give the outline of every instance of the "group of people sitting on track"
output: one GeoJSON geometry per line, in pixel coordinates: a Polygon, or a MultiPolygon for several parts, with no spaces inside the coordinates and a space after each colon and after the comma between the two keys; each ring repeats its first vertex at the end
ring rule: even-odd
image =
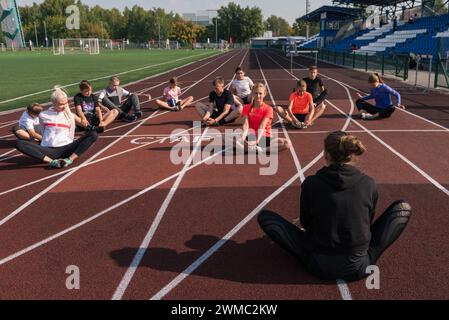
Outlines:
{"type": "MultiPolygon", "coordinates": [[[[301,217],[291,223],[274,212],[265,209],[258,215],[258,221],[263,231],[276,243],[299,259],[310,272],[324,279],[356,280],[365,277],[368,266],[375,264],[384,251],[399,237],[410,219],[412,207],[404,201],[395,201],[376,222],[372,224],[378,197],[377,187],[374,180],[356,168],[356,158],[365,152],[366,148],[358,138],[344,132],[338,131],[329,134],[325,141],[324,153],[327,165],[315,175],[308,177],[302,185],[300,205],[301,217]]],[[[99,134],[117,118],[130,123],[143,117],[138,96],[122,88],[118,77],[112,77],[107,88],[101,91],[97,99],[93,94],[92,84],[85,80],[80,83],[80,92],[74,97],[75,113],[70,110],[67,92],[60,88],[55,88],[51,96],[51,106],[46,110],[39,104],[30,105],[20,118],[19,125],[12,130],[18,139],[17,148],[20,152],[47,163],[54,168],[64,168],[70,165],[95,143],[99,134]],[[75,141],[75,127],[88,132],[75,141]]],[[[240,67],[236,69],[236,78],[226,90],[224,78],[218,77],[213,82],[214,89],[209,95],[209,104],[197,103],[195,107],[204,126],[220,126],[234,123],[238,118],[243,120],[243,132],[239,142],[247,151],[281,151],[291,148],[291,142],[283,138],[272,139],[272,120],[275,112],[293,128],[304,129],[313,125],[326,111],[325,100],[328,94],[320,78],[316,67],[311,67],[309,77],[298,82],[295,90],[290,96],[288,107],[271,106],[263,102],[268,93],[265,83],[253,83],[240,67]]],[[[369,96],[360,96],[356,103],[361,119],[367,120],[389,118],[395,110],[391,96],[396,96],[398,108],[403,108],[400,94],[386,85],[378,74],[372,74],[368,79],[373,88],[369,96]],[[374,98],[376,105],[365,102],[374,98]]],[[[157,107],[176,112],[181,111],[193,102],[194,97],[180,98],[182,92],[177,79],[173,77],[163,92],[163,100],[156,100],[157,107]]]]}
{"type": "MultiPolygon", "coordinates": [[[[45,112],[43,106],[36,104],[29,106],[20,119],[18,126],[13,127],[13,132],[20,141],[17,146],[18,150],[30,156],[49,163],[53,168],[61,168],[69,165],[95,142],[98,133],[103,133],[106,127],[117,119],[127,122],[133,122],[143,117],[138,96],[121,87],[120,80],[116,75],[109,79],[109,85],[96,96],[93,93],[93,87],[89,81],[83,80],[79,85],[80,92],[73,97],[75,112],[70,111],[67,94],[62,88],[56,87],[51,97],[52,106],[45,112]],[[75,128],[89,132],[74,142],[75,128]]],[[[238,67],[235,72],[235,77],[227,90],[223,77],[217,77],[213,82],[214,90],[209,93],[209,104],[198,102],[195,107],[204,126],[220,126],[233,123],[239,119],[243,121],[243,134],[240,141],[246,151],[280,151],[290,148],[290,142],[281,138],[271,141],[271,130],[274,111],[293,129],[305,129],[313,125],[325,113],[328,92],[318,74],[318,67],[311,66],[308,77],[298,81],[287,106],[271,106],[265,103],[264,99],[268,93],[266,85],[262,83],[255,83],[247,76],[242,68],[238,67]]],[[[399,93],[385,84],[376,72],[370,76],[368,81],[373,87],[371,94],[367,96],[360,96],[356,103],[361,118],[366,120],[389,118],[395,110],[391,96],[396,97],[398,108],[405,108],[401,103],[401,97],[399,93]],[[371,99],[375,99],[376,105],[367,103],[371,99]]],[[[195,98],[191,96],[181,99],[182,92],[178,80],[175,76],[169,80],[168,86],[163,89],[163,99],[156,99],[157,108],[178,112],[191,104],[195,98]]]]}

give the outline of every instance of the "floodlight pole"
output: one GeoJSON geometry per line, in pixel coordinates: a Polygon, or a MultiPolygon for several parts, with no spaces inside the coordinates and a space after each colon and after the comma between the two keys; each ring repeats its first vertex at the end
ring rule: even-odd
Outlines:
{"type": "MultiPolygon", "coordinates": [[[[310,32],[310,28],[308,20],[306,23],[306,39],[309,39],[310,32]]],[[[306,0],[306,15],[308,15],[310,11],[310,0],[306,0]]]]}
{"type": "Polygon", "coordinates": [[[214,20],[217,20],[215,21],[216,27],[216,45],[218,50],[218,17],[214,20]]]}

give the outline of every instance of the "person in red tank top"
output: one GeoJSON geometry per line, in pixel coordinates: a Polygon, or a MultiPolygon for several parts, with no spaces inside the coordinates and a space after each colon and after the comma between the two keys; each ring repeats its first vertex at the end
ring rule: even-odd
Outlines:
{"type": "Polygon", "coordinates": [[[290,143],[288,140],[281,138],[272,139],[272,134],[271,130],[273,115],[273,108],[265,103],[264,101],[267,91],[266,86],[262,83],[256,83],[253,89],[253,93],[254,99],[252,104],[246,105],[243,109],[242,116],[244,121],[241,142],[245,147],[246,151],[261,151],[265,150],[269,152],[282,151],[290,148],[290,143]]]}
{"type": "Polygon", "coordinates": [[[296,89],[291,95],[289,101],[289,105],[287,110],[279,106],[276,109],[279,115],[289,124],[293,127],[300,129],[304,129],[312,125],[311,120],[314,117],[315,109],[312,95],[307,92],[307,83],[303,80],[298,81],[296,89]]]}

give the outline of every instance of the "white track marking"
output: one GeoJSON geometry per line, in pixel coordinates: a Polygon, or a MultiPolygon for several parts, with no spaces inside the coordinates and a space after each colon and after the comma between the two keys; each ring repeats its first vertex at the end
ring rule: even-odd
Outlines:
{"type": "MultiPolygon", "coordinates": [[[[343,292],[347,292],[349,293],[349,297],[351,297],[349,289],[345,281],[341,279],[337,279],[337,284],[341,293],[343,292]]],[[[295,80],[300,80],[300,79],[290,72],[280,64],[271,57],[268,55],[264,53],[264,54],[285,71],[291,75],[295,80]]],[[[349,91],[347,88],[345,88],[348,94],[348,97],[351,102],[351,115],[354,109],[354,103],[349,91]]],[[[348,297],[348,295],[343,295],[342,293],[342,297],[345,301],[348,297]]],[[[336,80],[334,79],[333,79],[331,80],[336,80]]]]}
{"type": "MultiPolygon", "coordinates": [[[[297,173],[292,177],[288,181],[269,196],[262,202],[247,216],[229,232],[225,236],[209,249],[199,258],[196,260],[156,294],[149,299],[153,300],[161,300],[184,280],[189,276],[209,258],[223,246],[226,242],[232,238],[263,209],[267,205],[287,188],[299,179],[301,173],[297,173]]],[[[305,172],[310,169],[313,165],[322,159],[323,154],[320,154],[302,170],[305,172]]]]}
{"type": "MultiPolygon", "coordinates": [[[[155,234],[165,214],[167,209],[188,169],[192,163],[196,155],[201,148],[202,139],[199,139],[196,143],[192,152],[165,199],[156,215],[151,226],[140,245],[138,250],[116,290],[111,300],[121,300],[131,282],[134,275],[141,262],[141,261],[155,234]]],[[[202,137],[208,132],[208,128],[203,132],[202,137]]]]}
{"type": "Polygon", "coordinates": [[[18,120],[15,120],[11,121],[2,123],[2,126],[1,124],[0,128],[3,128],[11,126],[17,122],[18,124],[18,120]]]}
{"type": "MultiPolygon", "coordinates": [[[[134,84],[143,82],[147,80],[152,79],[183,68],[189,66],[193,64],[198,63],[211,58],[218,56],[219,58],[224,56],[228,54],[230,54],[230,52],[224,54],[220,53],[212,55],[208,57],[195,61],[186,64],[157,74],[150,76],[146,78],[128,83],[124,85],[125,88],[134,84]]],[[[22,111],[26,110],[26,108],[17,108],[15,109],[2,111],[0,112],[0,116],[22,111]]],[[[43,104],[46,105],[48,104],[43,104]]]]}
{"type": "MultiPolygon", "coordinates": [[[[0,196],[10,193],[41,182],[65,174],[70,171],[77,169],[77,167],[65,171],[59,172],[55,174],[27,183],[11,189],[0,192],[0,196]]],[[[145,144],[119,152],[103,158],[98,159],[87,164],[85,164],[86,167],[106,160],[128,153],[145,147],[146,146],[155,143],[160,142],[164,139],[160,139],[147,144],[145,144]]],[[[153,113],[151,116],[155,118],[163,115],[170,112],[169,111],[158,114],[156,117],[153,113]]],[[[200,101],[208,97],[206,96],[196,101],[200,101]]],[[[193,130],[191,128],[185,131],[193,130]]],[[[4,158],[3,161],[7,161],[4,158]]],[[[16,157],[21,156],[20,154],[16,157]]],[[[117,136],[120,138],[121,136],[117,136]]]]}
{"type": "MultiPolygon", "coordinates": [[[[154,189],[172,179],[178,176],[181,173],[178,173],[173,175],[138,193],[133,196],[128,198],[109,208],[88,219],[85,220],[80,223],[65,230],[44,240],[26,248],[4,259],[0,260],[0,265],[1,265],[10,261],[47,243],[53,240],[62,236],[67,233],[76,229],[84,225],[117,208],[147,192],[154,189]]],[[[195,168],[203,163],[207,162],[226,151],[224,150],[211,156],[188,168],[186,172],[190,170],[195,168]]],[[[247,55],[245,54],[242,60],[243,61],[247,55]]],[[[137,147],[140,148],[145,146],[145,145],[137,147]]],[[[189,129],[185,131],[189,131],[194,128],[189,129]]]]}
{"type": "MultiPolygon", "coordinates": [[[[300,178],[301,174],[299,172],[273,193],[258,206],[244,219],[219,241],[207,251],[202,256],[196,260],[169,283],[151,298],[151,300],[161,300],[199,267],[211,256],[217,251],[230,239],[246,225],[250,221],[269,203],[280,194],[288,187],[300,178]]],[[[324,157],[324,153],[322,152],[318,156],[302,169],[302,175],[309,170],[324,157]]],[[[342,129],[344,132],[348,127],[351,120],[348,117],[342,129]]],[[[340,290],[344,290],[349,289],[341,283],[336,282],[340,290]]],[[[354,103],[351,98],[351,109],[349,114],[352,114],[355,109],[354,103]]],[[[344,300],[347,297],[342,295],[344,300]]]]}
{"type": "MultiPolygon", "coordinates": [[[[45,239],[23,249],[1,260],[0,261],[0,265],[5,264],[23,255],[49,243],[50,242],[59,238],[70,232],[80,228],[85,225],[120,207],[145,194],[161,186],[180,175],[180,171],[146,188],[131,196],[100,212],[93,216],[82,221],[81,222],[66,229],[45,239]]],[[[188,168],[187,171],[190,171],[204,163],[206,163],[225,152],[225,149],[208,157],[197,163],[196,163],[188,168]]]]}
{"type": "MultiPolygon", "coordinates": [[[[412,116],[422,120],[428,123],[438,127],[446,131],[449,131],[449,129],[441,125],[423,117],[409,111],[398,108],[397,107],[398,110],[406,113],[412,116]]],[[[367,94],[365,91],[361,90],[341,81],[339,81],[320,72],[319,74],[326,78],[345,86],[355,91],[365,94],[367,94]]],[[[284,57],[276,53],[277,56],[287,61],[291,61],[284,57]]],[[[305,67],[305,66],[301,64],[294,61],[293,63],[300,66],[305,67]]]]}
{"type": "MultiPolygon", "coordinates": [[[[423,170],[416,165],[407,158],[392,147],[374,134],[368,129],[356,121],[346,114],[340,109],[328,100],[325,100],[338,111],[347,117],[354,123],[362,129],[385,147],[405,162],[442,192],[449,196],[449,190],[442,185],[423,170]]],[[[347,91],[348,97],[351,97],[351,95],[348,88],[363,92],[359,90],[342,82],[327,76],[325,77],[339,84],[347,91]]],[[[448,129],[438,124],[409,112],[408,113],[428,122],[433,124],[441,128],[445,129],[449,131],[448,129]]],[[[322,73],[319,74],[323,75],[322,73]]]]}
{"type": "MultiPolygon", "coordinates": [[[[362,129],[381,144],[397,156],[411,167],[431,183],[440,190],[448,196],[449,196],[449,190],[447,189],[419,167],[402,154],[381,139],[364,126],[357,121],[348,116],[348,119],[351,119],[353,123],[360,127],[362,129]]],[[[328,101],[331,106],[341,113],[347,116],[342,110],[330,102],[328,101]]]]}
{"type": "MultiPolygon", "coordinates": [[[[72,171],[67,172],[64,176],[60,178],[56,181],[33,197],[18,208],[9,214],[4,218],[0,220],[0,227],[6,223],[32,204],[43,196],[48,192],[61,183],[66,179],[88,164],[90,162],[103,153],[122,140],[130,133],[138,129],[145,121],[144,121],[131,129],[120,138],[112,142],[108,145],[95,154],[81,165],[77,167],[72,171]]],[[[146,120],[151,118],[149,116],[146,120]]]]}
{"type": "MultiPolygon", "coordinates": [[[[265,74],[261,66],[259,58],[257,52],[255,52],[257,63],[260,71],[264,80],[268,92],[273,105],[273,108],[276,108],[276,101],[275,101],[268,82],[265,76],[265,74]]],[[[298,172],[300,173],[300,178],[302,183],[305,179],[305,176],[302,170],[302,168],[299,160],[295,150],[294,149],[293,144],[290,150],[291,154],[293,158],[297,171],[298,172]]],[[[285,127],[283,119],[280,118],[280,122],[285,136],[289,141],[290,139],[289,135],[285,127]]],[[[277,113],[274,109],[273,112],[277,113]]]]}
{"type": "MultiPolygon", "coordinates": [[[[0,226],[24,209],[47,192],[54,186],[60,183],[65,178],[61,177],[58,181],[48,187],[43,191],[31,199],[15,211],[2,220],[0,222],[0,226]]],[[[184,93],[186,92],[206,78],[238,55],[241,53],[237,52],[236,54],[232,55],[229,59],[224,62],[218,67],[201,79],[195,82],[195,84],[190,86],[184,93]]],[[[70,170],[64,172],[63,174],[68,174],[69,176],[74,172],[75,172],[79,169],[89,165],[90,159],[86,161],[86,162],[79,166],[70,170]]],[[[24,187],[32,185],[36,183],[36,181],[0,193],[0,196],[10,192],[15,191],[24,187]]],[[[142,121],[134,128],[129,131],[123,136],[118,139],[121,140],[127,136],[130,133],[139,127],[144,123],[142,121]]],[[[149,116],[145,121],[155,117],[156,112],[149,116]]],[[[37,181],[42,181],[48,179],[55,176],[60,174],[57,174],[50,177],[43,178],[37,181]]],[[[159,116],[169,113],[169,110],[158,115],[159,116]]],[[[247,53],[246,51],[242,60],[242,61],[246,58],[247,53]]],[[[119,141],[114,141],[113,144],[117,143],[119,141]]],[[[96,154],[94,157],[98,155],[96,154]]]]}
{"type": "Polygon", "coordinates": [[[11,150],[1,155],[0,154],[0,161],[2,161],[1,158],[5,157],[5,156],[9,155],[17,150],[15,149],[11,149],[11,150]]]}
{"type": "MultiPolygon", "coordinates": [[[[68,172],[62,177],[40,192],[4,218],[0,222],[0,227],[14,217],[28,207],[44,195],[62,182],[73,174],[79,170],[84,167],[90,162],[110,148],[122,140],[127,137],[127,135],[136,130],[147,120],[151,119],[152,115],[131,129],[118,139],[110,143],[109,145],[102,149],[86,161],[81,165],[77,167],[72,171],[68,172]]],[[[241,53],[238,52],[230,58],[224,62],[218,67],[211,72],[200,80],[195,83],[198,84],[203,80],[227,63],[236,56],[241,53]]]]}
{"type": "MultiPolygon", "coordinates": [[[[197,152],[201,145],[203,139],[209,128],[205,128],[207,129],[202,133],[201,138],[197,142],[194,149],[180,174],[175,182],[157,214],[152,224],[132,262],[130,266],[122,279],[111,300],[121,300],[131,281],[144,255],[146,250],[149,246],[152,239],[170,203],[182,180],[184,176],[191,164],[197,152]]],[[[246,51],[239,65],[242,65],[247,55],[248,51],[246,51]]],[[[226,87],[229,87],[235,77],[235,74],[231,81],[226,87]]],[[[218,68],[213,71],[214,72],[220,68],[218,68]]]]}
{"type": "MultiPolygon", "coordinates": [[[[189,59],[192,58],[197,57],[208,54],[210,53],[201,53],[203,54],[194,55],[165,62],[134,69],[126,71],[111,75],[101,77],[89,80],[91,81],[91,82],[100,80],[107,79],[115,75],[121,75],[130,73],[151,68],[152,68],[171,63],[189,59]]],[[[0,105],[3,104],[19,100],[25,98],[45,93],[53,91],[53,89],[47,89],[49,90],[45,90],[38,92],[34,93],[11,99],[2,101],[0,101],[0,105]]],[[[65,88],[77,85],[80,83],[76,82],[78,83],[74,83],[62,86],[62,88],[65,88]]],[[[6,114],[4,113],[0,113],[0,115],[6,114]]],[[[138,82],[145,80],[143,79],[144,80],[139,80],[138,82]]],[[[19,110],[15,110],[13,112],[17,111],[19,110]]],[[[181,66],[184,67],[185,65],[181,66]]],[[[213,54],[212,57],[214,56],[213,54]]],[[[170,70],[171,71],[174,69],[170,70]]]]}

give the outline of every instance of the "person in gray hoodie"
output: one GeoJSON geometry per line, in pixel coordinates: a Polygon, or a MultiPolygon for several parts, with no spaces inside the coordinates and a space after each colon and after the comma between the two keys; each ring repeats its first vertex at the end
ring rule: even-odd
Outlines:
{"type": "Polygon", "coordinates": [[[344,132],[338,131],[330,134],[325,141],[325,157],[328,165],[303,181],[300,201],[300,218],[291,223],[276,213],[269,210],[262,210],[258,217],[259,226],[276,243],[299,259],[308,271],[322,279],[331,280],[341,279],[349,281],[354,281],[368,276],[367,267],[375,265],[382,254],[402,233],[411,216],[411,206],[403,200],[396,201],[373,223],[378,196],[377,186],[374,180],[360,171],[355,165],[356,156],[361,156],[367,150],[358,138],[344,132]]]}
{"type": "Polygon", "coordinates": [[[98,99],[98,103],[105,106],[110,110],[116,110],[118,113],[118,119],[122,120],[126,122],[133,122],[142,117],[143,115],[140,105],[139,100],[137,95],[131,93],[120,86],[120,79],[116,76],[112,76],[109,81],[109,86],[100,92],[98,99]]]}

